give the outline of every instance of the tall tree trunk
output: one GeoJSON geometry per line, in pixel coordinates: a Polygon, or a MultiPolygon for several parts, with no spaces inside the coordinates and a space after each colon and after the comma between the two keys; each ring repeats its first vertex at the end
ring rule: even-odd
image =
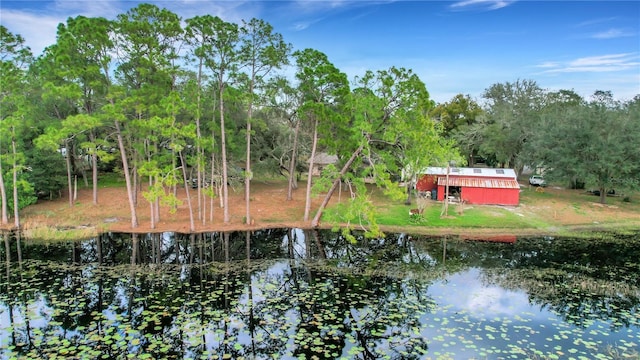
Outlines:
{"type": "Polygon", "coordinates": [[[248,108],[248,114],[246,134],[246,160],[244,182],[245,180],[245,201],[246,211],[245,218],[246,224],[251,224],[250,199],[250,184],[252,176],[251,171],[251,130],[253,99],[254,86],[255,78],[255,71],[252,71],[252,79],[251,79],[249,92],[250,98],[248,108]]]}
{"type": "Polygon", "coordinates": [[[224,118],[224,100],[223,98],[224,86],[222,83],[223,78],[221,73],[219,80],[220,82],[219,88],[220,113],[221,137],[221,144],[222,166],[222,195],[223,205],[224,223],[230,223],[230,218],[228,196],[228,187],[227,183],[228,175],[226,149],[225,123],[224,118]]]}
{"type": "Polygon", "coordinates": [[[309,162],[309,166],[306,191],[305,202],[304,221],[308,221],[310,212],[311,202],[311,190],[313,170],[316,150],[317,144],[317,131],[318,121],[316,116],[314,123],[311,157],[309,162]]]}
{"type": "MultiPolygon", "coordinates": [[[[214,205],[215,189],[215,185],[216,187],[214,180],[215,170],[214,166],[215,162],[215,155],[212,149],[211,158],[210,183],[211,196],[210,197],[210,222],[213,223],[214,213],[214,205]]],[[[213,129],[212,132],[213,133],[213,129]]]]}
{"type": "Polygon", "coordinates": [[[289,168],[289,180],[288,185],[287,200],[292,200],[292,194],[294,186],[295,178],[295,173],[297,153],[298,141],[298,136],[299,134],[300,122],[298,118],[295,129],[294,134],[294,138],[291,158],[289,168]]]}
{"type": "Polygon", "coordinates": [[[311,223],[312,227],[317,227],[321,216],[323,211],[331,198],[337,187],[353,162],[360,154],[364,148],[364,145],[360,145],[354,152],[350,158],[345,164],[341,170],[337,179],[333,182],[332,186],[329,191],[326,195],[311,223]]]}
{"type": "Polygon", "coordinates": [[[182,151],[179,151],[178,153],[181,161],[183,165],[182,168],[183,179],[185,184],[185,188],[187,202],[188,206],[190,222],[190,232],[194,233],[195,229],[195,225],[193,211],[189,189],[189,186],[186,185],[187,183],[187,177],[186,166],[184,166],[185,162],[185,160],[182,151]]]}
{"type": "Polygon", "coordinates": [[[197,80],[196,119],[196,169],[197,173],[196,176],[197,180],[198,214],[198,219],[201,220],[203,225],[205,224],[205,203],[202,188],[205,182],[204,178],[204,169],[202,165],[204,158],[204,152],[201,145],[202,139],[201,128],[200,124],[201,118],[201,101],[202,79],[203,58],[199,57],[198,71],[197,80]]]}
{"type": "Polygon", "coordinates": [[[411,205],[412,185],[413,183],[410,179],[408,182],[407,180],[406,189],[407,197],[405,203],[405,205],[411,205]]]}
{"type": "MultiPolygon", "coordinates": [[[[137,208],[138,193],[142,185],[141,179],[139,179],[137,168],[135,161],[134,162],[131,172],[131,176],[133,181],[133,193],[132,191],[133,199],[133,205],[137,208]]],[[[132,159],[138,159],[138,153],[135,148],[130,150],[130,151],[132,155],[132,159]]],[[[130,146],[132,143],[130,138],[129,141],[130,146]]]]}
{"type": "MultiPolygon", "coordinates": [[[[98,176],[97,157],[96,148],[91,155],[92,173],[92,186],[93,204],[96,205],[98,204],[98,176]]],[[[92,129],[89,134],[90,140],[92,144],[96,143],[95,139],[95,135],[92,129]]]]}
{"type": "MultiPolygon", "coordinates": [[[[149,200],[150,214],[150,228],[155,230],[156,226],[156,221],[155,223],[156,217],[155,210],[155,206],[154,204],[155,202],[153,199],[149,200]]],[[[149,179],[149,190],[152,191],[153,183],[153,178],[150,174],[149,179]]]]}
{"type": "Polygon", "coordinates": [[[71,152],[69,146],[69,142],[67,138],[64,143],[65,147],[66,170],[67,170],[68,193],[68,197],[69,207],[73,207],[73,185],[71,167],[71,159],[70,161],[71,152]]]}
{"type": "Polygon", "coordinates": [[[3,170],[2,165],[0,160],[0,185],[1,207],[2,207],[1,212],[2,220],[2,224],[8,224],[8,209],[7,198],[6,189],[4,181],[3,170]]]}
{"type": "MultiPolygon", "coordinates": [[[[173,179],[172,180],[171,190],[172,190],[174,198],[177,198],[177,183],[178,183],[177,179],[175,175],[175,171],[173,171],[170,173],[173,179]]],[[[171,150],[171,158],[172,164],[171,169],[177,169],[176,160],[176,154],[174,150],[171,150]]],[[[177,211],[177,203],[174,202],[171,206],[173,211],[177,211]]],[[[182,162],[182,157],[180,157],[181,163],[181,168],[185,169],[187,165],[186,163],[182,162]]],[[[170,142],[172,143],[174,142],[173,135],[170,142]]],[[[186,188],[187,184],[185,181],[185,186],[186,188]]]]}
{"type": "Polygon", "coordinates": [[[14,218],[14,222],[15,228],[19,231],[20,227],[19,208],[18,196],[17,179],[17,154],[15,136],[15,127],[12,127],[12,140],[13,162],[13,186],[14,218]]]}
{"type": "Polygon", "coordinates": [[[115,120],[115,124],[118,144],[120,149],[123,168],[127,190],[128,199],[130,208],[131,218],[131,228],[138,228],[138,223],[136,211],[136,207],[134,201],[133,185],[131,179],[131,175],[129,172],[129,166],[123,139],[120,127],[118,120],[115,120]]]}

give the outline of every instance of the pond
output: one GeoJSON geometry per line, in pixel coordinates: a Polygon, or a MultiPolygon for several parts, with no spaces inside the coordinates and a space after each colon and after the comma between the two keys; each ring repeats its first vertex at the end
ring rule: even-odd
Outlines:
{"type": "Polygon", "coordinates": [[[498,237],[484,241],[447,237],[434,237],[387,234],[386,238],[367,239],[358,233],[355,245],[336,232],[293,229],[275,229],[253,232],[190,234],[163,233],[142,235],[109,233],[85,241],[47,244],[25,242],[5,235],[0,253],[7,266],[0,273],[0,358],[175,359],[448,359],[551,359],[638,358],[640,350],[640,235],[602,235],[588,239],[549,237],[498,237]]]}

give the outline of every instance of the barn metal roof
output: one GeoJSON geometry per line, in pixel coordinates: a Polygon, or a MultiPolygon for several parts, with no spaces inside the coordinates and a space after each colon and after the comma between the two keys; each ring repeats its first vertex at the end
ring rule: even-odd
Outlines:
{"type": "MultiPolygon", "coordinates": [[[[467,178],[449,177],[449,186],[469,187],[480,188],[488,188],[511,189],[520,189],[519,183],[515,180],[505,179],[491,179],[471,178],[467,178]]],[[[438,186],[446,186],[446,177],[438,177],[438,186]]]]}
{"type": "MultiPolygon", "coordinates": [[[[450,176],[465,176],[482,177],[503,178],[516,179],[516,174],[514,169],[506,168],[478,168],[456,167],[450,167],[449,172],[450,176]]],[[[429,175],[446,175],[447,171],[447,167],[429,167],[422,173],[429,175]]]]}

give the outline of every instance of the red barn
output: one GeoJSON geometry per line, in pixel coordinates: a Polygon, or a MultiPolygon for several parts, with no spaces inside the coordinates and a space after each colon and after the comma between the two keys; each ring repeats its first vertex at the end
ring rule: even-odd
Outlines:
{"type": "MultiPolygon", "coordinates": [[[[466,203],[473,204],[518,205],[520,189],[514,169],[490,168],[459,168],[451,167],[448,175],[449,195],[458,200],[462,200],[466,203]]],[[[423,192],[432,192],[436,190],[437,201],[444,200],[447,182],[447,168],[429,167],[419,179],[416,185],[417,190],[423,192]]]]}

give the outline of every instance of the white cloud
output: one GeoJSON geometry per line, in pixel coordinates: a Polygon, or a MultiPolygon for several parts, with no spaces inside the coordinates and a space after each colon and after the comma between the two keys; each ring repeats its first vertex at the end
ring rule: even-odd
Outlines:
{"type": "Polygon", "coordinates": [[[620,29],[609,29],[609,30],[592,35],[592,38],[599,39],[608,39],[624,37],[632,36],[635,35],[629,32],[626,32],[620,29]]]}
{"type": "MultiPolygon", "coordinates": [[[[56,42],[57,27],[61,23],[66,23],[68,18],[81,15],[88,17],[102,17],[113,20],[117,15],[126,13],[130,9],[137,6],[139,2],[129,1],[80,1],[58,0],[53,2],[42,2],[43,6],[37,10],[26,10],[2,7],[1,14],[1,23],[14,34],[22,36],[25,40],[26,45],[30,47],[34,56],[40,56],[44,49],[56,42]]],[[[201,1],[186,0],[170,2],[151,2],[161,8],[165,8],[177,14],[183,19],[189,18],[196,15],[209,14],[220,17],[226,21],[238,22],[242,19],[247,19],[257,16],[262,3],[255,1],[201,1]]]]}
{"type": "Polygon", "coordinates": [[[554,62],[548,61],[550,62],[544,62],[540,64],[536,65],[536,67],[543,68],[555,68],[561,65],[562,64],[558,62],[554,62]]]}
{"type": "Polygon", "coordinates": [[[46,47],[55,43],[58,24],[66,20],[66,16],[63,16],[51,14],[49,15],[35,14],[7,9],[2,9],[2,23],[11,33],[22,36],[25,40],[26,45],[30,47],[34,56],[39,56],[46,47]]]}
{"type": "Polygon", "coordinates": [[[575,25],[575,27],[582,27],[589,26],[597,24],[615,21],[618,19],[615,17],[609,17],[607,18],[602,18],[585,21],[575,25]]]}
{"type": "Polygon", "coordinates": [[[455,9],[466,9],[471,7],[475,8],[479,7],[488,9],[489,10],[496,10],[511,5],[515,0],[465,0],[456,2],[449,7],[455,9]]]}
{"type": "Polygon", "coordinates": [[[620,54],[613,54],[578,58],[574,60],[566,62],[545,62],[536,67],[549,68],[544,73],[559,73],[582,72],[603,72],[624,71],[640,67],[639,56],[637,53],[624,53],[620,54]]]}
{"type": "Polygon", "coordinates": [[[76,1],[56,0],[51,7],[51,12],[63,15],[74,16],[81,15],[88,17],[101,17],[110,18],[114,16],[119,12],[118,3],[117,1],[76,1]]]}

